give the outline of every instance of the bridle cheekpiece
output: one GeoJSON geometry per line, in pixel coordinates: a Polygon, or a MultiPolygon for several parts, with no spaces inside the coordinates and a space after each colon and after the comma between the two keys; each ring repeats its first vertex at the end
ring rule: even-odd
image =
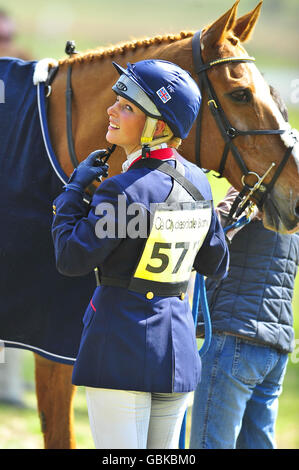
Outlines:
{"type": "MultiPolygon", "coordinates": [[[[260,177],[255,171],[249,171],[246,164],[233,140],[236,136],[261,135],[275,135],[284,133],[286,129],[275,129],[239,130],[232,126],[225,113],[219,101],[215,91],[207,75],[207,71],[215,66],[231,63],[239,63],[254,62],[256,58],[250,57],[226,57],[217,59],[207,63],[203,62],[201,50],[201,31],[197,31],[192,38],[193,64],[198,78],[198,85],[202,93],[206,90],[208,102],[208,107],[212,114],[222,135],[225,144],[218,171],[219,175],[218,178],[222,178],[228,155],[230,150],[241,171],[242,175],[241,180],[243,187],[233,204],[229,216],[228,224],[233,217],[239,217],[249,204],[251,196],[253,196],[259,208],[262,208],[264,201],[272,189],[292,153],[293,147],[288,147],[282,160],[276,169],[275,173],[270,183],[264,183],[264,180],[276,165],[273,161],[270,166],[264,174],[260,177]],[[250,186],[246,181],[246,177],[251,175],[255,176],[257,180],[255,184],[250,186]]],[[[196,129],[196,164],[201,167],[200,136],[202,117],[202,106],[197,118],[196,129]]]]}

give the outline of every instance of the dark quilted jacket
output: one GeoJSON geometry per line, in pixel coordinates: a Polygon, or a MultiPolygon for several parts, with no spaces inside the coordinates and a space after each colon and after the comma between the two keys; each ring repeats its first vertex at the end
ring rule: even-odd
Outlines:
{"type": "MultiPolygon", "coordinates": [[[[266,344],[280,351],[288,353],[292,351],[294,337],[293,326],[292,300],[294,288],[294,282],[299,261],[299,233],[291,235],[282,235],[265,229],[260,221],[255,221],[244,227],[233,239],[230,250],[231,262],[228,276],[220,283],[207,279],[206,284],[208,301],[210,309],[213,331],[226,332],[250,338],[259,343],[266,344]]],[[[204,335],[204,327],[200,310],[197,331],[199,336],[204,335]]]]}

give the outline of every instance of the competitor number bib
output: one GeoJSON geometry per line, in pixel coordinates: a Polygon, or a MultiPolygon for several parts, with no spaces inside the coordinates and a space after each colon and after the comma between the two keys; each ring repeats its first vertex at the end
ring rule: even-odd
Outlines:
{"type": "Polygon", "coordinates": [[[200,248],[206,236],[210,226],[211,218],[211,201],[193,201],[171,204],[163,203],[155,204],[155,210],[152,223],[152,227],[134,275],[133,279],[137,279],[159,283],[182,284],[188,283],[196,254],[200,248]]]}

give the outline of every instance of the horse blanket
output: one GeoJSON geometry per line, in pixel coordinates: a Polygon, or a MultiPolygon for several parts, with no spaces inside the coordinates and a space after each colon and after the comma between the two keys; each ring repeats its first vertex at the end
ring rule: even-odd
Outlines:
{"type": "Polygon", "coordinates": [[[75,278],[66,277],[58,273],[56,268],[51,234],[52,212],[52,202],[62,190],[63,183],[67,178],[59,166],[49,142],[45,108],[44,85],[35,86],[32,81],[36,62],[9,58],[0,58],[0,201],[0,217],[1,223],[0,240],[0,339],[6,347],[16,347],[33,351],[45,357],[61,363],[73,364],[78,350],[82,328],[82,317],[95,287],[95,277],[93,273],[87,276],[75,278]]]}

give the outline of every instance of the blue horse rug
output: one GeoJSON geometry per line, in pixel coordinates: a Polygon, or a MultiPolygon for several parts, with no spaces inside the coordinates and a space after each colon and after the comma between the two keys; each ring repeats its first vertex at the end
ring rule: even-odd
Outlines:
{"type": "Polygon", "coordinates": [[[44,84],[33,85],[33,75],[36,63],[10,58],[0,58],[0,198],[2,202],[0,206],[0,339],[6,346],[30,350],[60,363],[73,364],[78,350],[82,328],[82,317],[95,286],[95,277],[93,273],[87,276],[75,278],[65,277],[56,270],[51,234],[52,212],[52,202],[62,190],[63,183],[67,178],[57,161],[50,143],[46,119],[44,88],[44,84]]]}

